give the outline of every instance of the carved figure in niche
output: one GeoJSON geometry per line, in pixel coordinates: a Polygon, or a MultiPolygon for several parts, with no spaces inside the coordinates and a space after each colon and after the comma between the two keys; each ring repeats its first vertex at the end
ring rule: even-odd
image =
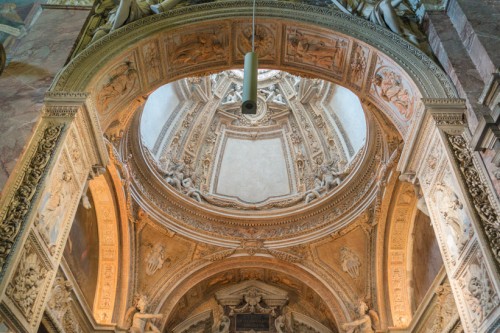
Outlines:
{"type": "Polygon", "coordinates": [[[394,105],[398,110],[401,115],[407,119],[411,118],[412,113],[410,106],[410,97],[407,89],[404,88],[401,77],[400,75],[388,69],[385,69],[376,73],[373,82],[375,86],[379,87],[380,91],[378,91],[379,96],[386,101],[394,105]]]}
{"type": "Polygon", "coordinates": [[[138,298],[136,306],[131,307],[127,312],[126,319],[130,324],[129,333],[160,333],[160,331],[155,325],[150,322],[150,319],[160,319],[164,316],[161,314],[150,314],[146,313],[147,302],[147,298],[143,295],[138,298]]]}
{"type": "Polygon", "coordinates": [[[279,104],[285,105],[287,103],[286,102],[277,85],[276,84],[272,84],[272,85],[266,88],[267,89],[262,89],[259,91],[265,95],[266,95],[265,101],[268,102],[273,102],[279,104]]]}
{"type": "Polygon", "coordinates": [[[180,191],[182,190],[182,182],[184,178],[184,164],[180,162],[179,163],[173,162],[171,166],[164,176],[167,182],[167,183],[176,188],[180,191]]]}
{"type": "Polygon", "coordinates": [[[111,101],[120,96],[123,96],[127,94],[136,86],[138,74],[131,61],[126,61],[111,72],[108,77],[108,82],[102,87],[97,96],[97,101],[102,105],[104,109],[107,109],[111,101]]]}
{"type": "Polygon", "coordinates": [[[343,271],[348,273],[352,278],[356,278],[359,277],[359,268],[361,265],[359,258],[354,252],[349,249],[345,247],[342,247],[340,251],[340,256],[342,268],[343,271]]]}
{"type": "Polygon", "coordinates": [[[223,99],[222,104],[229,104],[239,102],[243,101],[242,100],[242,86],[237,84],[233,83],[225,98],[223,99]]]}
{"type": "Polygon", "coordinates": [[[189,39],[185,42],[176,47],[173,62],[177,64],[193,64],[205,61],[219,58],[224,56],[224,46],[218,35],[215,33],[200,33],[193,36],[193,39],[189,39]]]}
{"type": "Polygon", "coordinates": [[[373,310],[369,310],[368,306],[364,301],[360,300],[357,307],[356,311],[359,317],[355,320],[351,322],[342,324],[341,326],[343,330],[347,333],[374,333],[378,325],[379,320],[377,313],[373,310]]]}
{"type": "Polygon", "coordinates": [[[169,263],[170,259],[165,257],[165,246],[162,244],[156,244],[151,250],[146,259],[147,264],[146,269],[146,274],[148,275],[152,275],[157,271],[162,268],[165,262],[169,263]]]}
{"type": "Polygon", "coordinates": [[[37,213],[37,227],[41,235],[47,243],[50,245],[55,243],[57,239],[58,231],[63,215],[62,210],[64,206],[64,202],[70,191],[69,184],[72,178],[70,174],[66,172],[63,172],[61,178],[57,181],[53,185],[46,202],[42,209],[42,211],[37,213]]]}
{"type": "Polygon", "coordinates": [[[413,27],[409,24],[405,24],[396,11],[396,10],[403,2],[403,0],[383,0],[374,2],[365,0],[332,0],[332,3],[342,10],[364,18],[374,23],[387,28],[393,32],[405,38],[409,41],[419,47],[419,43],[417,37],[413,31],[413,27]]]}
{"type": "Polygon", "coordinates": [[[199,190],[195,188],[194,183],[191,177],[187,177],[183,179],[182,184],[186,193],[187,196],[192,198],[199,202],[202,202],[201,195],[200,191],[199,190]]]}

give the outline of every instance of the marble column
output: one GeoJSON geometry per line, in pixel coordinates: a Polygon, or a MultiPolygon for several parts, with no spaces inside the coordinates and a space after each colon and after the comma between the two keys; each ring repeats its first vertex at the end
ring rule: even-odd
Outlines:
{"type": "Polygon", "coordinates": [[[424,100],[426,115],[417,146],[419,151],[413,156],[419,159],[416,175],[422,189],[439,245],[463,326],[466,332],[493,332],[499,323],[500,313],[500,277],[498,268],[500,261],[500,212],[498,200],[481,158],[478,153],[469,148],[471,137],[465,118],[466,110],[465,102],[458,100],[438,100],[424,100]]]}
{"type": "Polygon", "coordinates": [[[16,332],[37,332],[48,298],[50,289],[55,279],[72,222],[84,188],[90,173],[100,169],[109,162],[95,112],[86,93],[48,93],[45,98],[42,114],[20,164],[2,198],[0,217],[0,319],[16,332]]]}

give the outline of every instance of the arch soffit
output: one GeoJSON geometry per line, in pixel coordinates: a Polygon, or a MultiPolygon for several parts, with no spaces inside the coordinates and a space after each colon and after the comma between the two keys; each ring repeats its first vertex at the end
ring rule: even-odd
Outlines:
{"type": "MultiPolygon", "coordinates": [[[[385,112],[398,129],[404,138],[408,137],[410,124],[421,115],[420,98],[457,98],[457,92],[446,74],[428,57],[421,51],[390,31],[365,20],[335,10],[298,4],[269,1],[259,1],[257,15],[262,34],[272,46],[267,51],[267,55],[261,57],[261,66],[285,70],[300,75],[319,77],[347,87],[385,112]]],[[[106,120],[140,95],[145,95],[163,84],[184,77],[206,74],[232,68],[242,67],[244,53],[242,43],[245,25],[249,25],[252,8],[247,1],[231,1],[192,6],[145,18],[127,25],[92,44],[70,62],[54,81],[51,90],[66,92],[91,91],[102,124],[106,127],[106,120]],[[122,87],[120,96],[111,90],[108,95],[103,91],[110,86],[113,77],[123,75],[133,81],[122,87]],[[199,39],[201,33],[205,41],[199,39]]]]}

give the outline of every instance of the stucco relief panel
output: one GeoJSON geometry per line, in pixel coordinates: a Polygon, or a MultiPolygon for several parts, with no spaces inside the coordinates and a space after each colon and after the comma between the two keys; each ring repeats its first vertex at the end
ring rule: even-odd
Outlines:
{"type": "Polygon", "coordinates": [[[325,268],[335,275],[339,276],[351,286],[353,292],[359,297],[365,297],[369,286],[369,281],[368,277],[369,271],[369,263],[366,261],[369,256],[369,240],[366,234],[361,227],[357,227],[348,233],[333,240],[328,239],[312,246],[313,257],[315,262],[322,267],[325,268]]]}
{"type": "MultiPolygon", "coordinates": [[[[258,22],[255,26],[255,52],[258,55],[259,65],[268,64],[275,64],[276,62],[278,39],[280,36],[280,30],[281,26],[277,24],[268,22],[258,22]]],[[[251,22],[234,22],[232,28],[235,47],[233,49],[233,57],[235,63],[243,64],[245,53],[252,51],[252,26],[251,22]]]]}
{"type": "Polygon", "coordinates": [[[43,311],[42,306],[47,288],[48,276],[51,270],[47,258],[43,256],[42,250],[33,235],[31,235],[25,244],[21,258],[12,279],[9,283],[6,289],[6,294],[22,314],[28,323],[32,325],[36,325],[41,311],[43,311]]]}
{"type": "Polygon", "coordinates": [[[468,327],[468,331],[475,332],[483,331],[481,325],[488,317],[500,304],[500,300],[492,283],[491,278],[486,266],[485,261],[480,252],[476,247],[468,258],[467,263],[459,273],[457,277],[458,283],[462,291],[462,301],[465,303],[469,320],[463,321],[463,324],[468,327]]]}
{"type": "Polygon", "coordinates": [[[50,176],[50,182],[46,187],[42,195],[40,204],[36,214],[35,222],[36,230],[51,254],[54,255],[58,254],[63,247],[59,242],[61,235],[66,234],[69,228],[66,224],[67,220],[74,215],[75,203],[74,205],[75,198],[79,193],[80,184],[72,170],[68,157],[64,149],[62,154],[50,176]]]}
{"type": "Polygon", "coordinates": [[[196,244],[172,233],[171,232],[151,223],[148,218],[138,234],[138,251],[136,259],[136,269],[138,282],[137,289],[147,294],[151,295],[155,293],[159,287],[184,265],[191,260],[195,251],[196,244]]]}
{"type": "Polygon", "coordinates": [[[143,74],[145,77],[145,81],[150,86],[155,84],[162,80],[164,76],[164,72],[162,58],[158,40],[155,39],[148,42],[140,47],[140,54],[142,62],[143,74]]]}
{"type": "Polygon", "coordinates": [[[285,46],[283,49],[283,64],[296,67],[300,69],[307,68],[311,70],[327,70],[329,75],[333,76],[338,79],[342,79],[344,77],[349,49],[349,39],[339,36],[335,36],[330,32],[312,31],[305,28],[287,27],[284,31],[285,46]]]}
{"type": "Polygon", "coordinates": [[[111,69],[103,75],[96,85],[96,88],[93,94],[97,108],[99,111],[101,117],[106,117],[112,109],[121,103],[136,95],[140,91],[141,87],[137,57],[135,52],[134,52],[124,56],[120,62],[110,68],[111,69]]]}
{"type": "Polygon", "coordinates": [[[366,46],[358,43],[354,43],[350,58],[350,62],[348,65],[347,84],[352,88],[357,91],[361,91],[365,82],[365,78],[368,72],[371,53],[370,49],[366,46]]]}
{"type": "Polygon", "coordinates": [[[392,119],[399,130],[405,135],[407,131],[408,124],[412,120],[416,106],[416,102],[419,98],[414,87],[409,83],[411,82],[401,70],[393,63],[389,60],[379,55],[372,60],[369,79],[368,77],[369,86],[365,88],[367,92],[382,110],[391,110],[392,112],[385,112],[392,119]]]}
{"type": "Polygon", "coordinates": [[[221,24],[217,26],[201,27],[194,31],[176,31],[166,36],[165,41],[165,45],[167,53],[167,60],[170,65],[167,70],[171,76],[181,75],[184,73],[199,70],[204,71],[209,66],[227,66],[229,61],[229,43],[230,37],[229,26],[226,24],[221,24]]]}
{"type": "Polygon", "coordinates": [[[458,195],[459,191],[457,186],[452,178],[451,172],[448,166],[443,165],[441,171],[436,178],[433,184],[430,199],[430,206],[434,219],[438,224],[437,232],[442,239],[446,247],[444,255],[449,258],[449,263],[455,265],[461,253],[473,236],[473,231],[471,227],[471,220],[465,210],[463,199],[458,195]]]}

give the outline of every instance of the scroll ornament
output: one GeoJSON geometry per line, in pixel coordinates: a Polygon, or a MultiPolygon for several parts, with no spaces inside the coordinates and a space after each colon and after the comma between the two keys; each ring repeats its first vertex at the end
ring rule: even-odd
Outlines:
{"type": "Polygon", "coordinates": [[[460,135],[449,135],[448,138],[455,158],[458,163],[460,170],[470,194],[473,205],[480,219],[489,242],[494,256],[497,262],[500,263],[500,219],[490,201],[489,196],[489,190],[486,184],[481,179],[478,171],[473,161],[473,156],[471,150],[467,147],[467,143],[464,137],[460,135]]]}
{"type": "Polygon", "coordinates": [[[39,141],[37,149],[28,166],[20,184],[7,207],[7,212],[3,221],[0,222],[0,276],[4,273],[4,267],[24,221],[31,207],[37,191],[37,187],[41,180],[48,166],[60,136],[64,127],[63,123],[46,127],[44,131],[42,139],[39,141]]]}

